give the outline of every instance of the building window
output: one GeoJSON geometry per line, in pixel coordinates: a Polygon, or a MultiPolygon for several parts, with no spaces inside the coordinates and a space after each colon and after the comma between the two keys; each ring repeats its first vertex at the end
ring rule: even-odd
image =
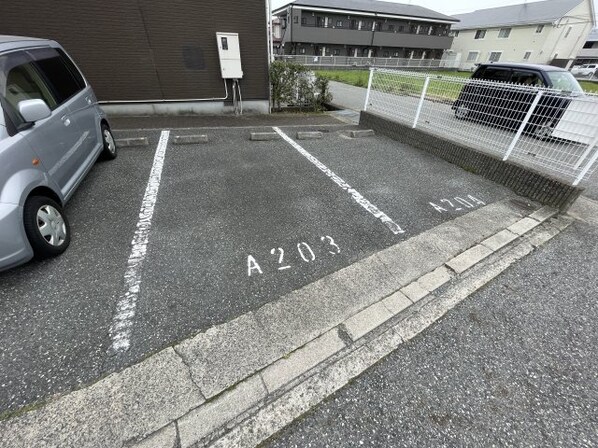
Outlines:
{"type": "Polygon", "coordinates": [[[489,62],[497,62],[500,60],[502,53],[503,52],[491,52],[489,56],[489,62]]]}
{"type": "Polygon", "coordinates": [[[570,35],[572,28],[572,26],[569,26],[564,36],[564,38],[566,38],[570,35]]]}
{"type": "Polygon", "coordinates": [[[531,51],[527,51],[524,55],[523,60],[525,61],[529,61],[530,58],[532,53],[531,51]]]}
{"type": "Polygon", "coordinates": [[[538,25],[535,32],[538,34],[542,33],[544,28],[544,25],[538,25]]]}
{"type": "Polygon", "coordinates": [[[453,31],[450,31],[449,35],[452,37],[458,37],[459,35],[459,31],[457,30],[453,31]]]}
{"type": "Polygon", "coordinates": [[[415,34],[417,33],[418,27],[417,25],[412,25],[414,24],[410,25],[409,30],[410,33],[415,34]]]}
{"type": "Polygon", "coordinates": [[[477,30],[475,34],[474,40],[475,39],[484,39],[486,34],[486,30],[477,30]]]}
{"type": "Polygon", "coordinates": [[[505,39],[509,37],[511,32],[511,28],[501,28],[498,35],[498,38],[502,38],[505,39]]]}
{"type": "Polygon", "coordinates": [[[388,25],[388,31],[393,32],[395,28],[394,25],[388,25]]]}
{"type": "Polygon", "coordinates": [[[423,26],[420,26],[419,33],[421,35],[428,35],[430,31],[430,26],[425,25],[421,25],[423,26]]]}
{"type": "Polygon", "coordinates": [[[307,23],[307,18],[302,18],[301,20],[301,24],[304,25],[308,24],[307,23]]]}
{"type": "Polygon", "coordinates": [[[394,52],[393,57],[399,57],[399,52],[397,51],[398,52],[394,52]]]}
{"type": "Polygon", "coordinates": [[[299,23],[299,18],[298,16],[294,16],[294,23],[297,24],[299,23]]]}
{"type": "Polygon", "coordinates": [[[477,61],[479,56],[479,52],[477,51],[470,51],[468,54],[467,58],[467,62],[475,62],[477,61]]]}
{"type": "Polygon", "coordinates": [[[306,52],[306,48],[300,48],[299,51],[300,54],[305,54],[306,52]]]}
{"type": "Polygon", "coordinates": [[[333,52],[333,56],[340,56],[340,49],[334,49],[333,52]]]}
{"type": "Polygon", "coordinates": [[[387,58],[391,55],[390,54],[388,51],[384,51],[383,53],[383,57],[386,58],[387,58]]]}
{"type": "Polygon", "coordinates": [[[357,20],[353,19],[354,20],[351,20],[350,24],[350,28],[353,29],[357,29],[357,20]]]}
{"type": "Polygon", "coordinates": [[[337,20],[336,23],[336,27],[342,28],[343,26],[343,21],[341,20],[337,20]]]}

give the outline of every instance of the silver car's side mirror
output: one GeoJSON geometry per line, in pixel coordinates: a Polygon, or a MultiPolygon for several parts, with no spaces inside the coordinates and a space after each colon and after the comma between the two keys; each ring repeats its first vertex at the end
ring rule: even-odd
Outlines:
{"type": "Polygon", "coordinates": [[[51,111],[49,107],[43,100],[39,99],[31,99],[29,100],[24,100],[19,102],[18,105],[19,112],[25,121],[28,122],[33,123],[51,116],[51,111]]]}

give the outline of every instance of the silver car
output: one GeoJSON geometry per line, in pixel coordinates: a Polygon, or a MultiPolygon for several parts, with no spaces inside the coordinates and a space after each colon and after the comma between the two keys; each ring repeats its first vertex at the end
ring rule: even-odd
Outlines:
{"type": "Polygon", "coordinates": [[[106,116],[99,107],[93,91],[77,67],[59,44],[54,41],[14,36],[0,36],[0,271],[23,263],[34,257],[41,259],[57,256],[66,250],[70,242],[70,228],[63,207],[100,155],[110,159],[116,158],[116,146],[106,116]]]}

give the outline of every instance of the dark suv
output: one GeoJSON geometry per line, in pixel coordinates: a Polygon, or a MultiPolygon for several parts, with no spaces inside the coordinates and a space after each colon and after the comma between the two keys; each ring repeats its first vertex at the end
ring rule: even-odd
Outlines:
{"type": "Polygon", "coordinates": [[[574,95],[583,95],[583,90],[575,78],[566,70],[556,67],[544,65],[505,63],[489,63],[480,65],[462,90],[452,107],[458,119],[470,119],[510,129],[518,129],[532,106],[540,88],[555,89],[544,91],[537,104],[524,131],[542,139],[550,137],[574,95]]]}

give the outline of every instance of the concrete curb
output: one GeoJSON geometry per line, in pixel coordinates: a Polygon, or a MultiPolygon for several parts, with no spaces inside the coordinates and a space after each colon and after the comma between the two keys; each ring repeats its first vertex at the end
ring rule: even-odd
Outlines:
{"type": "Polygon", "coordinates": [[[118,148],[119,147],[129,147],[146,146],[149,144],[148,139],[147,137],[137,137],[135,138],[124,138],[116,139],[115,142],[118,148]]]}
{"type": "Polygon", "coordinates": [[[174,137],[173,141],[175,145],[196,144],[204,143],[208,143],[210,138],[205,134],[201,134],[197,135],[178,135],[174,137]]]}
{"type": "MultiPolygon", "coordinates": [[[[510,200],[486,206],[389,248],[223,325],[218,326],[163,351],[136,365],[114,374],[89,387],[69,394],[40,408],[0,423],[4,441],[11,447],[48,446],[192,446],[213,440],[248,416],[259,415],[279,398],[312,381],[300,382],[325,368],[333,359],[343,372],[332,384],[318,388],[314,404],[340,387],[404,341],[418,333],[447,311],[446,307],[435,308],[430,305],[434,293],[452,285],[480,265],[501,255],[513,245],[532,250],[564,229],[572,220],[566,217],[555,218],[553,223],[540,225],[555,215],[552,209],[525,209],[510,200]],[[420,316],[404,323],[379,344],[365,349],[362,341],[398,317],[415,312],[420,316]],[[523,233],[505,233],[506,226],[523,233]]],[[[244,439],[227,439],[244,431],[234,428],[222,446],[245,445],[244,439]]]]}
{"type": "Polygon", "coordinates": [[[316,131],[304,132],[299,131],[301,132],[297,132],[296,139],[299,140],[305,140],[322,139],[324,134],[320,131],[316,131]]]}

